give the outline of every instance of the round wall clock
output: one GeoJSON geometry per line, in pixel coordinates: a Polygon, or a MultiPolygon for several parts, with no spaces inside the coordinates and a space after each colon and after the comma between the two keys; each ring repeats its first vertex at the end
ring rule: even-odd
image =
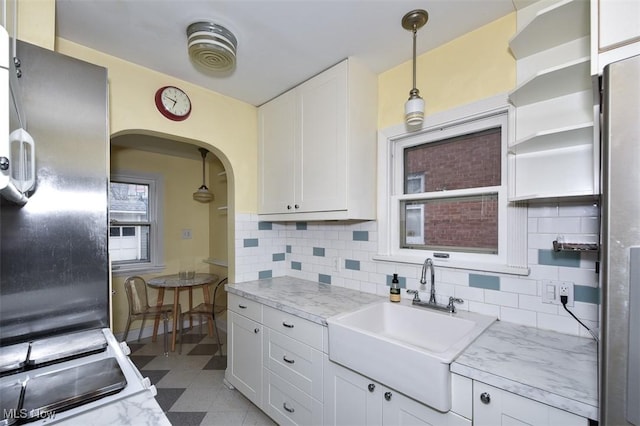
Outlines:
{"type": "Polygon", "coordinates": [[[168,119],[176,121],[181,121],[186,119],[191,113],[191,103],[187,94],[182,90],[173,86],[166,86],[157,90],[155,96],[155,104],[159,111],[168,119]]]}

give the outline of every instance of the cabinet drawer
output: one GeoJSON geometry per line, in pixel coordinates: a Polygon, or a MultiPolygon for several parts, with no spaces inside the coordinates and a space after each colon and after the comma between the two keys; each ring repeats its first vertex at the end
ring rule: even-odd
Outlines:
{"type": "Polygon", "coordinates": [[[263,324],[268,327],[285,335],[308,345],[315,349],[322,351],[323,335],[323,326],[293,315],[272,308],[264,305],[263,315],[264,319],[263,324]]]}
{"type": "Polygon", "coordinates": [[[264,397],[263,402],[266,413],[280,425],[323,425],[323,404],[311,397],[285,380],[279,377],[269,370],[264,368],[264,397]]]}
{"type": "Polygon", "coordinates": [[[228,309],[253,320],[257,322],[262,323],[262,304],[234,294],[228,292],[228,309]]]}
{"type": "Polygon", "coordinates": [[[263,365],[279,376],[318,400],[323,400],[323,391],[322,368],[323,356],[322,352],[307,345],[284,335],[278,332],[265,327],[264,340],[264,352],[263,365]]]}

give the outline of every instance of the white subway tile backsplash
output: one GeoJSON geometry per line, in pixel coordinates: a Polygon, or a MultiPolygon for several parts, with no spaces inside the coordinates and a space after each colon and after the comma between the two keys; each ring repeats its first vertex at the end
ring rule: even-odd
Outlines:
{"type": "MultiPolygon", "coordinates": [[[[397,272],[407,288],[420,289],[422,298],[428,298],[428,288],[419,284],[422,265],[373,260],[377,253],[378,229],[376,221],[348,222],[295,222],[262,224],[258,230],[259,215],[254,214],[237,214],[235,227],[236,261],[236,282],[258,279],[258,271],[271,271],[272,277],[287,275],[311,281],[330,280],[332,285],[345,287],[388,297],[388,277],[397,272]],[[244,247],[245,239],[257,239],[257,247],[244,247]],[[272,256],[285,253],[285,261],[280,256],[272,256]],[[339,258],[339,271],[335,266],[339,258]],[[348,259],[350,268],[345,267],[348,259]]],[[[542,304],[538,281],[545,279],[569,281],[581,286],[598,288],[598,275],[594,272],[596,258],[594,254],[582,253],[575,267],[538,264],[540,250],[544,250],[542,259],[548,263],[553,240],[562,235],[570,242],[598,241],[598,209],[590,203],[547,203],[528,206],[528,246],[527,255],[530,271],[529,277],[444,268],[436,262],[436,289],[439,301],[445,303],[450,295],[466,300],[460,309],[498,316],[505,321],[577,335],[589,335],[586,331],[558,305],[542,304]],[[469,286],[470,274],[491,275],[497,284],[496,290],[469,286]]],[[[598,327],[598,305],[593,303],[576,302],[573,309],[576,315],[594,328],[598,327]]],[[[413,297],[403,291],[402,298],[409,300],[413,297]]]]}
{"type": "Polygon", "coordinates": [[[538,219],[538,233],[544,233],[571,234],[580,233],[581,225],[580,218],[570,217],[564,218],[542,218],[538,219]]]}
{"type": "Polygon", "coordinates": [[[507,307],[500,307],[500,319],[504,321],[510,322],[527,326],[536,327],[537,325],[537,314],[532,311],[527,311],[519,309],[507,307]]]}
{"type": "Polygon", "coordinates": [[[516,308],[518,307],[518,294],[513,293],[509,293],[502,291],[488,290],[484,290],[484,302],[488,304],[504,306],[516,308]]]}

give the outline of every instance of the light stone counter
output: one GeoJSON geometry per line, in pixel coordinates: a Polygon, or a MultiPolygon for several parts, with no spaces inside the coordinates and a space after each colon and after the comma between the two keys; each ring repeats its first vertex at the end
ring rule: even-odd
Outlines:
{"type": "Polygon", "coordinates": [[[451,365],[451,371],[496,387],[578,415],[592,419],[598,419],[597,360],[597,345],[594,339],[574,336],[498,321],[470,345],[451,365]]]}
{"type": "Polygon", "coordinates": [[[342,313],[354,310],[368,304],[388,300],[384,297],[372,294],[330,285],[289,277],[281,277],[226,285],[226,291],[300,317],[322,325],[327,326],[326,318],[342,313]]]}
{"type": "Polygon", "coordinates": [[[150,391],[146,391],[109,403],[98,408],[63,420],[60,424],[68,425],[103,426],[121,425],[142,426],[171,426],[170,422],[164,413],[162,409],[150,391]]]}
{"type": "MultiPolygon", "coordinates": [[[[542,330],[501,321],[497,321],[463,352],[451,365],[451,371],[513,393],[592,419],[598,419],[597,366],[597,348],[594,340],[542,330]]],[[[326,326],[328,317],[357,309],[367,304],[389,300],[385,297],[290,277],[280,277],[227,285],[227,291],[326,326]]]]}

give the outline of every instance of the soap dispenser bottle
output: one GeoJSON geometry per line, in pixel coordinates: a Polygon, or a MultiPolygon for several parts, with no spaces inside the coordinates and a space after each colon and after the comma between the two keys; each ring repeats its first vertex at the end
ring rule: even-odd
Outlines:
{"type": "Polygon", "coordinates": [[[394,273],[393,276],[391,283],[390,290],[390,301],[393,302],[399,302],[401,301],[400,286],[399,284],[398,275],[394,273]]]}

